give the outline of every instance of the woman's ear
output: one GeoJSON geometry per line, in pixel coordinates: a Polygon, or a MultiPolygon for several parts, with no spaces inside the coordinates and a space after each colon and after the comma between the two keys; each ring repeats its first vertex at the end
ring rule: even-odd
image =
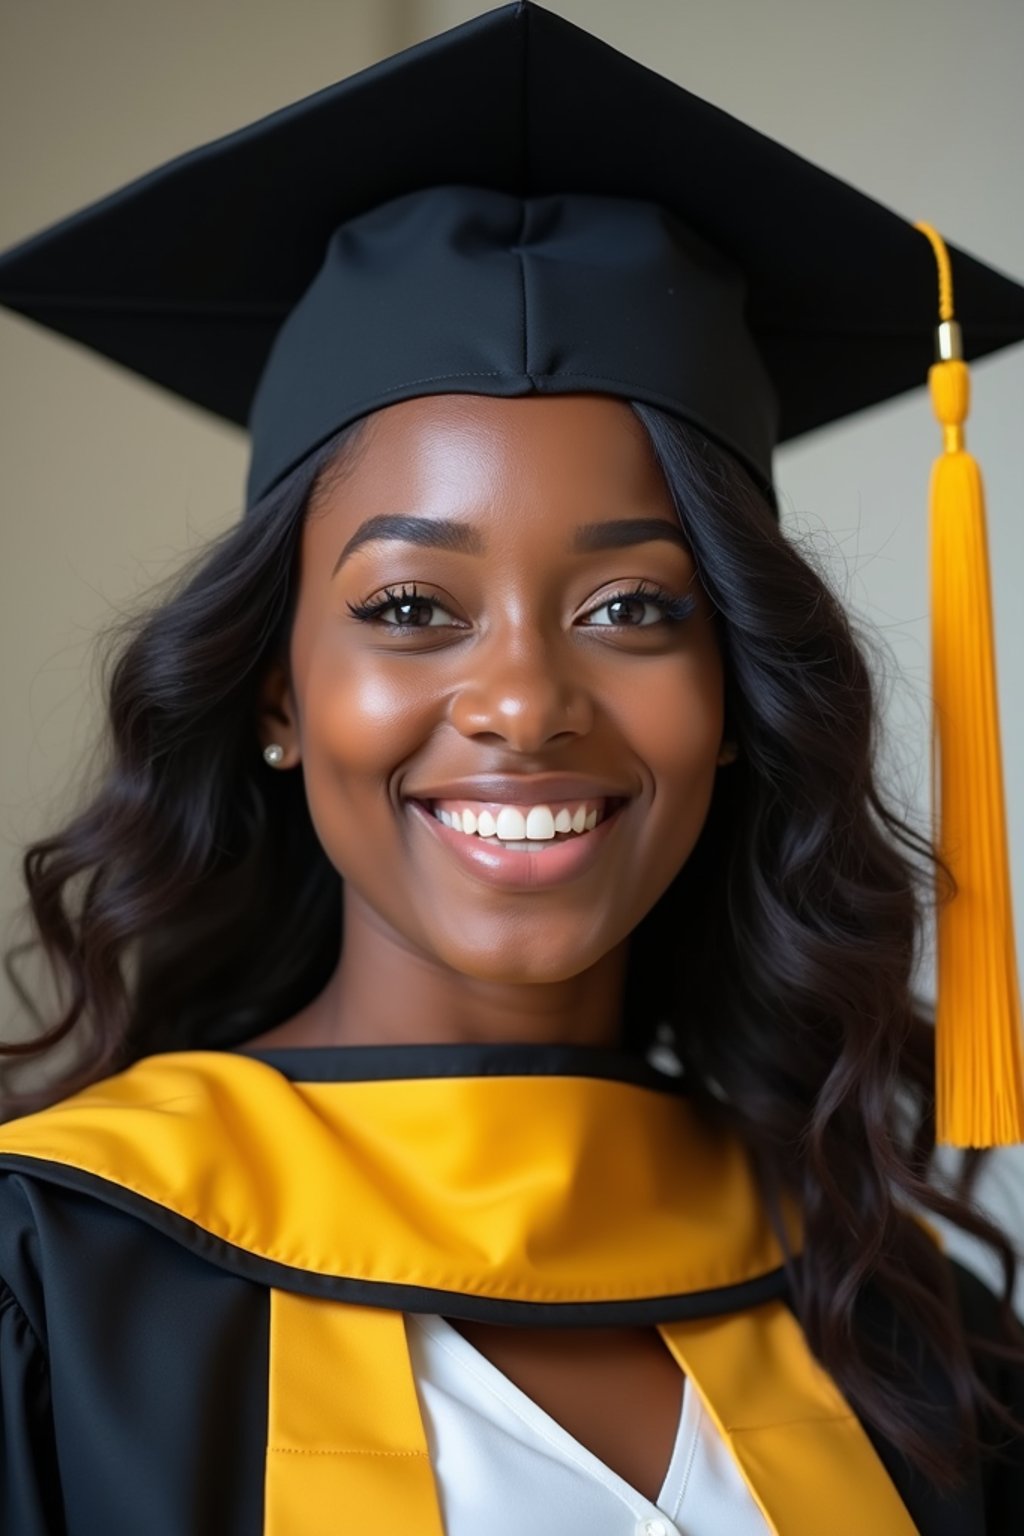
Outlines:
{"type": "Polygon", "coordinates": [[[723,740],[719,753],[716,759],[717,765],[723,765],[731,763],[736,760],[739,755],[739,750],[738,745],[735,741],[729,740],[723,740]]]}
{"type": "Polygon", "coordinates": [[[257,726],[258,739],[265,755],[268,747],[275,746],[281,748],[281,755],[274,754],[268,759],[275,768],[291,768],[299,762],[297,717],[287,668],[283,662],[274,662],[267,671],[260,692],[257,726]]]}

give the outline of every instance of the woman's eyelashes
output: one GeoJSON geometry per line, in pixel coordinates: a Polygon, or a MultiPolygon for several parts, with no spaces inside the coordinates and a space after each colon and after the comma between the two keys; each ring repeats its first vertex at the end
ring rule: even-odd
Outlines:
{"type": "MultiPolygon", "coordinates": [[[[656,583],[643,581],[613,592],[584,614],[584,619],[607,613],[609,618],[586,627],[611,628],[651,628],[663,623],[680,624],[693,614],[697,606],[696,598],[691,594],[673,595],[656,583]]],[[[381,594],[361,603],[345,603],[349,611],[360,622],[373,623],[385,629],[405,633],[429,628],[467,627],[435,619],[437,613],[452,617],[439,598],[423,593],[412,583],[398,588],[386,587],[381,594]],[[398,616],[394,621],[383,616],[391,610],[398,616]]]]}
{"type": "Polygon", "coordinates": [[[414,584],[409,586],[403,585],[399,591],[387,586],[380,595],[358,604],[347,602],[346,606],[355,618],[362,622],[379,624],[386,628],[405,630],[433,627],[447,627],[428,622],[424,624],[404,617],[395,622],[388,622],[381,617],[389,608],[404,614],[420,613],[431,607],[442,613],[446,612],[439,599],[420,594],[414,584]]]}

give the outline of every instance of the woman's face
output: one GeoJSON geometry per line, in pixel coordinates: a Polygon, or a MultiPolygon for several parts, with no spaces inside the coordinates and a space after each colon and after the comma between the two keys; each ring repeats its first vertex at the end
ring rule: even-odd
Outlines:
{"type": "Polygon", "coordinates": [[[594,395],[502,399],[449,395],[412,399],[375,413],[343,475],[325,480],[305,522],[288,676],[276,668],[265,689],[262,738],[285,746],[285,767],[301,762],[310,812],[324,850],[346,883],[346,943],[356,914],[402,951],[466,976],[505,982],[561,981],[587,970],[625,940],[686,862],[707,816],[718,764],[732,755],[723,745],[723,669],[709,603],[644,431],[626,403],[594,395]],[[504,851],[477,832],[444,827],[430,812],[437,800],[479,819],[484,809],[551,807],[552,818],[590,804],[606,822],[590,832],[559,834],[537,853],[504,851]],[[693,612],[674,620],[651,597],[662,595],[693,612]],[[349,608],[383,605],[373,617],[357,618],[349,608]]]}

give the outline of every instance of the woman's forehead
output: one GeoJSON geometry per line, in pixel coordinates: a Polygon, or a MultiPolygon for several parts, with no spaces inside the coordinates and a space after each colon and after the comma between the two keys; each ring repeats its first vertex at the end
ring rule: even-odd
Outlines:
{"type": "Polygon", "coordinates": [[[315,500],[317,513],[364,516],[383,511],[438,512],[496,521],[513,508],[541,513],[552,519],[577,515],[581,503],[622,507],[623,501],[672,502],[645,431],[626,402],[592,394],[498,398],[472,395],[446,394],[419,397],[382,409],[367,418],[350,464],[337,478],[327,472],[315,500]],[[394,505],[396,496],[409,504],[394,505]]]}

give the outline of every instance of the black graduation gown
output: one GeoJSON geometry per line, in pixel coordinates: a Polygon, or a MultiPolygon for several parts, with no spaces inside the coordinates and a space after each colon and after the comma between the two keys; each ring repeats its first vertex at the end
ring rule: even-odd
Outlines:
{"type": "MultiPolygon", "coordinates": [[[[280,1268],[235,1248],[157,1204],[86,1172],[0,1150],[0,1523],[5,1536],[260,1536],[264,1529],[264,1469],[267,1438],[269,1298],[280,1268]]],[[[1017,1536],[1024,1528],[1024,1446],[1013,1446],[1010,1464],[979,1463],[968,1485],[953,1497],[940,1497],[873,1433],[872,1441],[921,1536],[1017,1536]]],[[[973,1274],[953,1265],[967,1328],[989,1335],[995,1331],[996,1298],[973,1274]]],[[[1024,1375],[987,1360],[981,1369],[999,1397],[1024,1417],[1024,1375]]],[[[778,1271],[753,1285],[732,1287],[736,1305],[787,1292],[784,1275],[778,1271]]],[[[306,1052],[254,1053],[284,1073],[301,1071],[306,1052]]],[[[432,1293],[409,1293],[406,1306],[453,1313],[432,1293]]],[[[914,1348],[876,1299],[874,1320],[894,1333],[910,1356],[914,1348]]],[[[936,1394],[947,1391],[942,1376],[933,1372],[936,1394]]]]}

